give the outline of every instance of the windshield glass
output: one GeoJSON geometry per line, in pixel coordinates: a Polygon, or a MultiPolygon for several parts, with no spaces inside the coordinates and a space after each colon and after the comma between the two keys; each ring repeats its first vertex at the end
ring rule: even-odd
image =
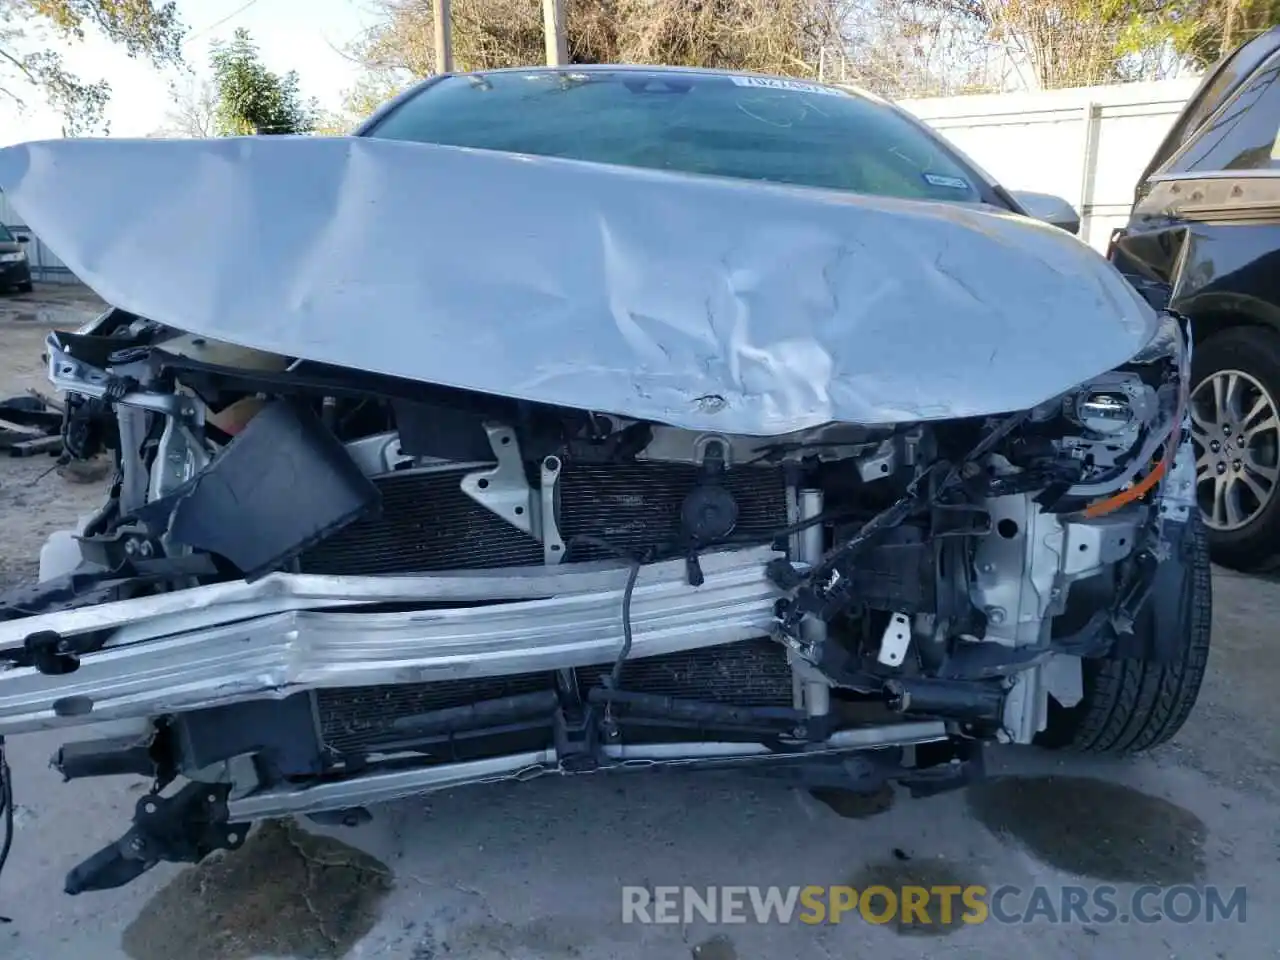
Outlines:
{"type": "Polygon", "coordinates": [[[6,226],[0,223],[0,242],[14,242],[12,235],[6,226]]]}
{"type": "Polygon", "coordinates": [[[376,123],[366,136],[452,145],[928,200],[981,202],[983,197],[972,173],[935,138],[887,104],[837,88],[771,78],[695,74],[670,71],[536,71],[448,77],[409,98],[376,123]]]}

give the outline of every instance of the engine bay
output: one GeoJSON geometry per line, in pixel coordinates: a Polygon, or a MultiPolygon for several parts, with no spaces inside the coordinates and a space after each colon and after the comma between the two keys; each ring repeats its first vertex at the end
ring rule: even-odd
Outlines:
{"type": "MultiPolygon", "coordinates": [[[[377,799],[467,782],[622,766],[761,762],[809,781],[894,779],[923,794],[961,784],[980,771],[983,742],[1031,743],[1045,725],[1050,699],[1071,707],[1083,657],[1160,655],[1150,634],[1133,630],[1191,509],[1185,446],[1169,442],[1184,418],[1178,324],[1132,363],[1026,412],[881,427],[837,423],[769,439],[680,429],[605,412],[564,409],[280,357],[204,340],[113,310],[86,330],[49,336],[49,376],[69,396],[64,442],[76,458],[109,452],[117,467],[107,504],[71,538],[78,563],[0,600],[0,733],[84,724],[111,735],[68,744],[54,761],[68,779],[128,772],[153,778],[157,795],[181,778],[218,789],[174,794],[161,805],[185,825],[218,822],[214,846],[234,845],[226,824],[291,813],[351,815],[377,799]]],[[[87,866],[68,889],[108,887],[149,860],[125,857],[126,865],[87,866]]]]}

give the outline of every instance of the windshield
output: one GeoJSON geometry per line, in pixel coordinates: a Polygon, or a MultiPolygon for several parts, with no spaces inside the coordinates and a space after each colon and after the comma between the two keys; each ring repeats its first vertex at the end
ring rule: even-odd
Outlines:
{"type": "Polygon", "coordinates": [[[0,242],[14,242],[13,236],[5,225],[0,224],[0,242]]]}
{"type": "Polygon", "coordinates": [[[758,77],[631,70],[506,72],[448,77],[426,87],[391,110],[363,135],[807,186],[905,198],[979,203],[984,199],[973,174],[933,136],[887,104],[854,93],[815,84],[758,77]]]}

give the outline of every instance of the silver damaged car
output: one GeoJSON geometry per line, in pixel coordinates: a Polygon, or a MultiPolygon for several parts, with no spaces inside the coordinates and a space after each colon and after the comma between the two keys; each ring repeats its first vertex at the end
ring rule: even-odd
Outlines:
{"type": "Polygon", "coordinates": [[[1073,235],[1079,218],[1053,197],[1013,195],[898,107],[856,90],[761,76],[673,69],[592,67],[437,76],[391,102],[350,137],[273,137],[178,141],[66,140],[0,150],[0,186],[28,225],[113,307],[85,328],[47,338],[48,377],[68,398],[64,438],[71,456],[111,456],[116,475],[101,510],[45,545],[40,580],[0,597],[0,735],[61,728],[69,738],[53,761],[69,781],[132,773],[152,781],[122,839],[70,870],[68,893],[119,886],[161,861],[192,861],[242,843],[253,821],[294,814],[358,824],[378,802],[468,784],[637,768],[733,767],[806,786],[936,793],[981,777],[984,746],[996,742],[1115,752],[1144,750],[1173,736],[1195,703],[1209,645],[1210,573],[1194,496],[1186,404],[1191,335],[1183,318],[1154,310],[1110,264],[1073,235]]]}

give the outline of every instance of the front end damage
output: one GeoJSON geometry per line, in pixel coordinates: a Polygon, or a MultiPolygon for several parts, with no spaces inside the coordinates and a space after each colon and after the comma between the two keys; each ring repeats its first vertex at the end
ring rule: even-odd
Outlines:
{"type": "Polygon", "coordinates": [[[743,765],[802,784],[872,788],[893,779],[922,794],[965,783],[980,771],[984,742],[1031,743],[1045,726],[1051,701],[1070,708],[1081,699],[1082,660],[1100,657],[1162,658],[1174,626],[1138,613],[1180,609],[1182,540],[1192,519],[1192,465],[1183,427],[1189,336],[1174,316],[1133,360],[1029,411],[882,427],[836,424],[768,438],[702,432],[381,376],[214,343],[114,309],[80,333],[49,336],[49,376],[69,397],[65,441],[77,457],[110,451],[118,467],[107,504],[78,531],[46,546],[40,582],[0,599],[0,736],[47,728],[82,728],[53,760],[67,779],[135,773],[155,782],[128,833],[68,876],[69,892],[121,885],[160,860],[193,860],[242,842],[250,821],[297,813],[358,823],[371,803],[464,784],[639,767],[743,765]]]}

